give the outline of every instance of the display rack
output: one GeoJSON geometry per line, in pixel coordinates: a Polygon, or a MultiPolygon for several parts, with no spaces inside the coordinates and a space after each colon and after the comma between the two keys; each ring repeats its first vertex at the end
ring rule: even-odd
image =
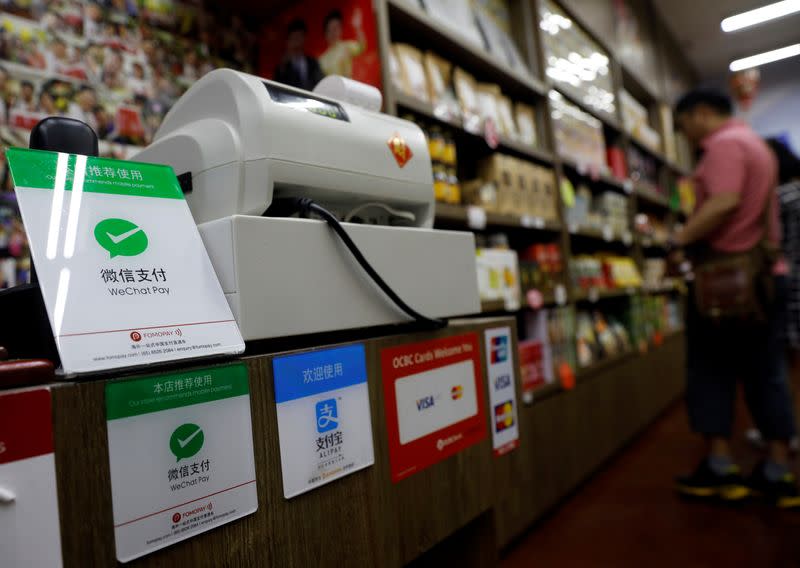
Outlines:
{"type": "MultiPolygon", "coordinates": [[[[488,146],[482,135],[465,132],[458,120],[437,117],[431,104],[399,91],[384,71],[386,111],[402,116],[413,115],[425,121],[447,125],[454,129],[459,161],[472,162],[495,151],[511,154],[534,163],[553,167],[558,188],[566,178],[578,182],[595,192],[611,190],[623,195],[628,199],[629,224],[625,232],[566,223],[564,206],[559,198],[559,222],[544,222],[531,217],[486,211],[479,215],[470,215],[470,206],[437,203],[435,221],[437,227],[474,230],[478,234],[505,231],[516,247],[558,238],[563,259],[570,259],[574,251],[621,251],[633,258],[641,271],[646,258],[662,258],[666,255],[665,244],[635,231],[634,217],[643,212],[671,226],[683,216],[672,209],[668,191],[679,177],[688,174],[688,168],[678,165],[661,151],[644,144],[623,127],[620,92],[624,88],[646,105],[653,125],[658,127],[658,106],[667,103],[665,96],[640,76],[638,70],[620,57],[612,39],[596,33],[578,13],[562,3],[556,3],[609,57],[616,107],[614,116],[585,104],[571,89],[563,88],[542,72],[545,67],[543,41],[538,18],[540,0],[518,0],[509,4],[514,23],[513,36],[527,61],[528,73],[519,72],[472,43],[430,15],[415,0],[385,0],[377,3],[378,27],[381,38],[381,58],[387,70],[389,46],[396,41],[404,41],[435,52],[483,80],[496,82],[503,92],[537,108],[539,146],[534,149],[499,136],[496,149],[488,146]],[[560,155],[555,149],[554,129],[551,120],[550,92],[555,92],[601,122],[607,143],[615,143],[627,154],[633,148],[657,164],[657,184],[664,188],[659,193],[646,183],[632,179],[620,179],[608,172],[588,167],[569,155],[560,155]]],[[[582,290],[574,287],[566,271],[568,305],[573,309],[606,301],[625,302],[636,295],[679,294],[673,286],[662,286],[643,289],[582,290]]],[[[485,311],[500,314],[501,302],[483,305],[485,311]]],[[[527,308],[512,312],[519,317],[527,308]]],[[[667,50],[661,44],[658,51],[667,50]]]]}

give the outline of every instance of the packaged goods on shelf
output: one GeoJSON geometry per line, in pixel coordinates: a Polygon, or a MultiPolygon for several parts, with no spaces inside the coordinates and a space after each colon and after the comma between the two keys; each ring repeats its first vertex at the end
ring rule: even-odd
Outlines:
{"type": "Polygon", "coordinates": [[[631,350],[631,336],[627,328],[612,314],[607,314],[598,310],[589,311],[579,310],[576,316],[576,350],[579,367],[586,367],[607,358],[621,355],[631,350]]]}
{"type": "Polygon", "coordinates": [[[659,185],[658,166],[657,161],[651,156],[647,155],[641,150],[632,145],[628,147],[627,156],[627,161],[630,179],[636,183],[650,191],[663,195],[663,188],[659,185]]]}
{"type": "Polygon", "coordinates": [[[506,310],[516,310],[520,308],[521,296],[519,282],[519,270],[518,257],[516,251],[505,249],[477,247],[476,252],[476,261],[480,299],[489,302],[502,300],[506,310]]]}
{"type": "Polygon", "coordinates": [[[663,147],[664,153],[668,159],[674,162],[678,162],[678,152],[673,117],[671,106],[663,103],[659,103],[658,108],[658,113],[663,141],[663,147]]]}
{"type": "Polygon", "coordinates": [[[519,354],[523,401],[529,405],[533,400],[533,391],[542,386],[553,382],[555,377],[554,360],[552,345],[550,320],[551,315],[549,310],[539,310],[537,311],[526,311],[524,317],[524,331],[526,339],[519,342],[519,354]]]}
{"type": "Polygon", "coordinates": [[[537,290],[544,296],[548,298],[554,297],[555,288],[563,284],[564,263],[562,258],[560,246],[556,241],[549,243],[539,243],[529,246],[520,253],[519,265],[521,286],[523,293],[533,290],[537,290]]]}
{"type": "Polygon", "coordinates": [[[550,96],[552,109],[551,114],[555,135],[557,152],[562,156],[584,167],[595,170],[599,173],[607,172],[606,157],[606,148],[601,121],[572,104],[556,91],[551,91],[550,96]]]}
{"type": "Polygon", "coordinates": [[[498,99],[501,95],[501,91],[499,86],[495,84],[485,83],[478,83],[476,86],[476,91],[480,112],[480,116],[484,124],[488,121],[491,120],[498,132],[502,132],[500,128],[500,121],[499,114],[498,99]]]}
{"type": "Polygon", "coordinates": [[[675,135],[677,154],[677,162],[679,165],[687,170],[691,169],[693,162],[693,151],[686,137],[681,133],[675,133],[675,135]]]}
{"type": "Polygon", "coordinates": [[[659,343],[663,338],[664,334],[678,331],[683,327],[681,303],[677,298],[669,298],[664,295],[649,295],[632,297],[628,312],[628,322],[634,344],[642,351],[646,350],[650,344],[659,343]]]}
{"type": "Polygon", "coordinates": [[[688,177],[683,177],[678,180],[677,188],[680,204],[680,210],[687,215],[690,215],[694,211],[696,204],[696,194],[692,180],[688,177]]]}
{"type": "Polygon", "coordinates": [[[496,99],[498,118],[498,129],[500,133],[515,141],[521,141],[519,131],[515,122],[512,107],[512,103],[510,99],[500,93],[496,99]]]}
{"type": "Polygon", "coordinates": [[[407,114],[403,118],[416,123],[423,131],[426,137],[432,166],[434,194],[436,200],[445,203],[459,204],[462,200],[461,184],[457,175],[457,153],[452,131],[437,124],[430,126],[420,121],[413,115],[407,114]]]}
{"type": "Polygon", "coordinates": [[[556,221],[558,217],[555,175],[552,170],[502,153],[495,153],[478,162],[478,181],[473,181],[464,185],[463,198],[465,204],[480,205],[490,211],[520,216],[527,215],[540,218],[546,221],[556,221]]]}
{"type": "Polygon", "coordinates": [[[624,89],[620,89],[620,102],[624,129],[638,141],[645,146],[655,151],[659,151],[661,147],[661,135],[649,125],[649,115],[647,109],[627,91],[624,89]]]}
{"type": "Polygon", "coordinates": [[[425,102],[429,102],[428,90],[428,82],[422,53],[416,48],[407,44],[397,43],[393,47],[397,61],[397,67],[399,75],[394,81],[401,89],[405,94],[415,97],[425,102]]]}
{"type": "Polygon", "coordinates": [[[598,253],[593,255],[577,255],[572,258],[570,269],[573,285],[577,289],[585,291],[595,289],[599,291],[621,289],[640,288],[642,284],[642,279],[638,269],[632,258],[623,256],[610,255],[598,253]]]}
{"type": "Polygon", "coordinates": [[[519,133],[519,141],[529,146],[537,146],[536,120],[534,108],[523,103],[518,102],[514,104],[514,115],[519,133]]]}
{"type": "Polygon", "coordinates": [[[486,4],[476,2],[472,4],[477,22],[485,40],[488,51],[514,69],[525,73],[529,73],[516,44],[511,36],[510,29],[511,25],[509,8],[507,3],[501,0],[494,0],[493,2],[486,4]]]}
{"type": "Polygon", "coordinates": [[[545,374],[545,367],[543,353],[544,346],[541,340],[533,340],[529,339],[520,341],[518,345],[523,401],[528,402],[525,397],[536,389],[552,381],[552,373],[549,381],[545,374]]]}
{"type": "Polygon", "coordinates": [[[546,384],[552,382],[559,376],[559,369],[564,366],[574,370],[576,366],[575,343],[575,312],[571,306],[534,311],[526,311],[523,316],[523,322],[524,334],[529,340],[539,342],[542,346],[543,372],[546,384]]]}
{"type": "Polygon", "coordinates": [[[425,0],[424,6],[429,15],[435,20],[466,39],[473,44],[479,47],[486,47],[476,21],[472,4],[469,0],[425,0]]]}
{"type": "Polygon", "coordinates": [[[464,129],[470,132],[479,133],[481,128],[481,109],[478,97],[476,81],[474,77],[459,67],[456,67],[453,73],[453,79],[455,92],[459,102],[463,119],[464,129]]]}
{"type": "Polygon", "coordinates": [[[602,233],[604,237],[610,240],[630,233],[628,215],[629,199],[625,196],[612,191],[606,191],[594,196],[585,184],[580,184],[574,194],[572,206],[565,205],[565,213],[568,224],[577,230],[586,229],[602,233]]]}
{"type": "Polygon", "coordinates": [[[426,52],[423,57],[426,74],[429,100],[433,106],[433,112],[436,117],[446,121],[460,118],[461,110],[454,91],[452,81],[452,64],[444,59],[430,52],[426,52]]]}
{"type": "Polygon", "coordinates": [[[539,24],[542,38],[547,77],[557,83],[559,87],[574,95],[590,108],[613,116],[616,110],[614,92],[609,65],[609,57],[595,41],[566,15],[553,1],[543,0],[539,5],[539,24]]]}
{"type": "Polygon", "coordinates": [[[611,175],[617,179],[623,180],[628,178],[628,171],[626,163],[624,150],[619,145],[612,145],[607,148],[607,164],[610,170],[611,175]]]}
{"type": "Polygon", "coordinates": [[[610,226],[615,233],[620,234],[628,230],[628,205],[629,201],[627,197],[618,193],[611,191],[604,191],[595,198],[595,210],[602,215],[603,219],[605,225],[610,226]]]}
{"type": "Polygon", "coordinates": [[[666,222],[658,217],[647,213],[638,213],[635,217],[635,228],[637,233],[643,237],[643,242],[644,246],[661,245],[666,244],[669,238],[670,233],[670,229],[666,222]]]}
{"type": "Polygon", "coordinates": [[[677,288],[676,280],[668,275],[666,258],[645,258],[643,266],[643,286],[646,290],[655,291],[668,291],[677,288]]]}

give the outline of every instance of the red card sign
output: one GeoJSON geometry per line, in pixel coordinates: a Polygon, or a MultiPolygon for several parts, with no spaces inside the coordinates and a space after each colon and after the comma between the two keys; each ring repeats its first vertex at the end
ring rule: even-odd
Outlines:
{"type": "Polygon", "coordinates": [[[0,465],[46,454],[53,452],[51,403],[49,389],[38,389],[37,390],[18,392],[7,394],[0,394],[0,465]]]}
{"type": "Polygon", "coordinates": [[[397,482],[455,454],[485,438],[484,396],[479,344],[477,333],[462,335],[382,349],[381,358],[392,481],[397,482]]]}

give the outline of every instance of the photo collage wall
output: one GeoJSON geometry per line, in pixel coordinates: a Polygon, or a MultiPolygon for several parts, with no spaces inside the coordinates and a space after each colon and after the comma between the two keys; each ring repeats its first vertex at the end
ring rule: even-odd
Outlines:
{"type": "Polygon", "coordinates": [[[30,267],[27,246],[4,158],[7,146],[27,147],[31,128],[44,117],[58,115],[79,119],[92,126],[100,139],[100,155],[122,159],[130,157],[140,147],[149,144],[168,110],[192,83],[214,68],[227,67],[254,73],[258,57],[257,36],[238,15],[227,12],[217,2],[162,0],[0,0],[0,288],[28,282],[30,267]]]}

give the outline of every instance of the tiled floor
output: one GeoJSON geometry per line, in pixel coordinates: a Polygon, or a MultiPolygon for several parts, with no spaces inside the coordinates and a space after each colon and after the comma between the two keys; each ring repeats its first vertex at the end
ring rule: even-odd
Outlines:
{"type": "MultiPolygon", "coordinates": [[[[692,468],[703,452],[700,441],[689,433],[683,405],[679,404],[670,410],[618,457],[512,547],[503,558],[502,566],[506,568],[527,567],[648,567],[722,567],[726,568],[753,567],[763,568],[800,566],[800,512],[782,512],[757,502],[734,507],[683,502],[672,491],[672,481],[675,474],[692,468]]],[[[737,452],[746,470],[760,457],[742,438],[742,432],[748,423],[744,409],[739,408],[737,452]]]]}

